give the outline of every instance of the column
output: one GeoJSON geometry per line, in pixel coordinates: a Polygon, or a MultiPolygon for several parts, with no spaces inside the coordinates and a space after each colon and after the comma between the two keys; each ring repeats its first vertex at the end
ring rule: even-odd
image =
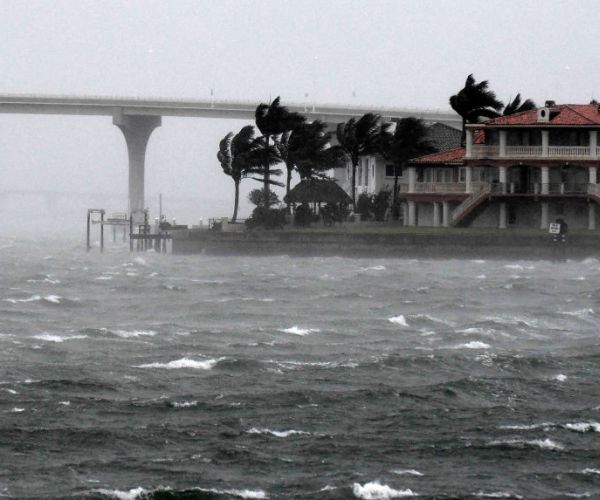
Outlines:
{"type": "Polygon", "coordinates": [[[411,226],[416,226],[416,202],[413,200],[409,200],[408,203],[408,225],[411,226]]]}
{"type": "Polygon", "coordinates": [[[592,184],[597,184],[597,167],[590,167],[589,170],[589,183],[592,184]]]}
{"type": "Polygon", "coordinates": [[[507,191],[507,167],[505,166],[500,166],[499,169],[499,182],[501,186],[501,191],[504,195],[507,191]]]}
{"type": "Polygon", "coordinates": [[[543,130],[541,131],[542,137],[542,156],[547,157],[549,154],[549,131],[547,130],[543,130]]]}
{"type": "Polygon", "coordinates": [[[596,203],[591,201],[589,202],[588,203],[588,229],[591,230],[595,230],[596,228],[596,203]]]}
{"type": "Polygon", "coordinates": [[[466,133],[465,152],[465,158],[471,158],[472,156],[473,134],[472,130],[468,128],[466,128],[465,133],[466,133]]]}
{"type": "Polygon", "coordinates": [[[413,193],[415,192],[416,184],[416,167],[409,167],[408,170],[408,191],[409,193],[413,193]]]}
{"type": "Polygon", "coordinates": [[[507,206],[506,202],[500,202],[499,205],[499,228],[502,229],[506,229],[507,227],[507,206]]]}
{"type": "Polygon", "coordinates": [[[548,229],[548,202],[541,202],[541,218],[540,229],[544,230],[548,229]]]}
{"type": "Polygon", "coordinates": [[[144,210],[144,177],[145,155],[147,144],[151,134],[155,128],[161,126],[161,116],[126,115],[119,111],[113,117],[113,124],[120,128],[124,135],[127,145],[129,161],[129,213],[138,212],[144,210]]]}
{"type": "Polygon", "coordinates": [[[449,227],[450,225],[450,211],[449,202],[447,201],[443,201],[442,204],[442,223],[443,227],[449,227]]]}
{"type": "Polygon", "coordinates": [[[541,194],[549,194],[549,167],[541,167],[541,194]]]}
{"type": "Polygon", "coordinates": [[[407,203],[402,203],[402,217],[403,225],[406,226],[408,225],[408,207],[407,203]]]}
{"type": "Polygon", "coordinates": [[[440,225],[440,203],[438,202],[433,202],[433,227],[439,227],[440,225]]]}
{"type": "Polygon", "coordinates": [[[507,131],[505,130],[500,130],[499,135],[499,156],[501,157],[505,157],[506,155],[507,135],[507,131]]]}
{"type": "Polygon", "coordinates": [[[590,156],[593,158],[597,158],[597,131],[595,130],[590,130],[589,133],[589,138],[590,156]]]}
{"type": "Polygon", "coordinates": [[[465,192],[470,193],[472,192],[472,171],[473,167],[469,166],[466,166],[465,173],[465,192]]]}

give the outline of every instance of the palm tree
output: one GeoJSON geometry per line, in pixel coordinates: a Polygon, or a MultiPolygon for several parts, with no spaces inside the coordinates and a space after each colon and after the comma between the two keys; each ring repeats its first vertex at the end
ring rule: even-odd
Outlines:
{"type": "Polygon", "coordinates": [[[394,166],[394,186],[392,194],[392,206],[394,218],[398,217],[397,208],[398,178],[406,164],[409,160],[436,151],[436,149],[428,137],[428,133],[427,128],[422,120],[414,117],[407,117],[396,121],[396,127],[393,134],[388,133],[382,136],[386,142],[382,152],[385,159],[392,162],[394,166]]]}
{"type": "Polygon", "coordinates": [[[482,118],[494,118],[499,116],[499,111],[503,108],[503,103],[497,99],[495,93],[488,89],[488,81],[476,82],[472,74],[467,77],[464,87],[456,94],[451,96],[449,100],[451,106],[462,118],[462,130],[461,145],[465,145],[466,131],[466,123],[477,123],[482,118]]]}
{"type": "Polygon", "coordinates": [[[302,180],[313,178],[327,178],[324,171],[341,166],[345,163],[347,156],[342,147],[330,145],[331,133],[326,131],[327,125],[319,120],[309,123],[303,123],[297,126],[294,130],[283,133],[276,144],[280,156],[286,165],[287,172],[286,195],[290,192],[292,171],[297,170],[302,180]]]}
{"type": "Polygon", "coordinates": [[[352,195],[353,205],[356,201],[356,171],[360,156],[377,153],[381,151],[382,146],[381,137],[383,129],[380,125],[380,116],[372,113],[367,113],[357,120],[353,118],[346,122],[338,124],[336,135],[340,146],[349,156],[352,163],[352,195]]]}
{"type": "MultiPolygon", "coordinates": [[[[256,125],[265,139],[265,149],[269,150],[271,138],[276,138],[287,131],[291,131],[297,126],[306,120],[301,114],[295,112],[291,112],[285,107],[280,105],[280,97],[277,97],[270,105],[262,103],[256,108],[255,115],[255,119],[256,125]]],[[[264,163],[263,177],[265,200],[269,199],[270,178],[271,172],[268,163],[264,163]]]]}
{"type": "Polygon", "coordinates": [[[504,116],[512,115],[513,114],[531,110],[536,108],[536,104],[531,99],[527,99],[521,103],[521,97],[519,92],[514,99],[509,101],[503,109],[502,114],[504,116]]]}
{"type": "MultiPolygon", "coordinates": [[[[235,198],[232,222],[236,222],[239,203],[239,185],[241,180],[255,174],[264,174],[265,162],[269,165],[268,169],[271,174],[281,174],[281,170],[272,170],[270,166],[279,162],[273,149],[269,150],[265,149],[265,142],[263,138],[254,136],[254,127],[250,125],[242,128],[238,134],[229,133],[220,141],[217,156],[225,174],[230,176],[233,180],[235,185],[235,198]]],[[[261,178],[251,177],[255,180],[262,182],[261,178]]]]}

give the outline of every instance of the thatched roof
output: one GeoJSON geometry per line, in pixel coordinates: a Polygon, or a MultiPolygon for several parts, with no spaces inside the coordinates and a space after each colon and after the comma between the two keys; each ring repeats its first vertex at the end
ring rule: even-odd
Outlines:
{"type": "Polygon", "coordinates": [[[349,204],[353,202],[348,194],[333,180],[311,179],[302,181],[295,186],[284,199],[285,202],[290,203],[320,202],[331,203],[345,203],[349,204]]]}

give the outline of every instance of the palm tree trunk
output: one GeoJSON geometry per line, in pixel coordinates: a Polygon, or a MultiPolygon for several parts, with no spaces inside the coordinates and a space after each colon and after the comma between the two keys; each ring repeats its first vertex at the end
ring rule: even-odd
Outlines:
{"type": "Polygon", "coordinates": [[[265,138],[266,142],[264,172],[263,202],[265,207],[269,209],[270,191],[270,178],[269,155],[269,135],[266,135],[265,138]]]}
{"type": "Polygon", "coordinates": [[[397,204],[398,182],[398,172],[399,170],[397,166],[394,166],[394,182],[392,202],[392,214],[393,220],[398,220],[399,216],[397,204]]]}
{"type": "MultiPolygon", "coordinates": [[[[288,167],[287,170],[286,190],[286,197],[290,194],[291,185],[292,169],[288,167]]],[[[289,214],[290,212],[290,202],[288,201],[287,204],[287,208],[289,214]]]]}
{"type": "Polygon", "coordinates": [[[354,208],[356,207],[356,171],[358,160],[355,163],[354,157],[352,160],[352,200],[354,208]]]}
{"type": "Polygon", "coordinates": [[[239,200],[239,187],[240,181],[238,180],[234,180],[235,186],[235,193],[234,210],[232,218],[232,223],[235,223],[237,219],[239,200]]]}

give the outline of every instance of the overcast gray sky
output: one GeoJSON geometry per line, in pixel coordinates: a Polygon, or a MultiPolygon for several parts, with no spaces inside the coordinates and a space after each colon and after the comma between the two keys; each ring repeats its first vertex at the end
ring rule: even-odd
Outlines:
{"type": "MultiPolygon", "coordinates": [[[[552,98],[559,102],[583,103],[600,96],[597,30],[598,2],[592,0],[494,1],[488,0],[348,1],[306,0],[302,1],[96,0],[1,0],[0,93],[24,93],[204,98],[214,89],[215,98],[265,101],[280,94],[285,102],[313,101],[444,109],[448,109],[448,97],[459,89],[470,72],[479,80],[487,79],[500,98],[506,100],[518,92],[539,102],[552,98]]],[[[0,116],[0,191],[19,189],[111,193],[117,196],[105,202],[108,210],[122,210],[126,205],[127,159],[124,139],[108,117],[0,116]]],[[[146,164],[146,192],[149,206],[156,205],[156,194],[163,191],[170,214],[191,223],[200,217],[231,214],[232,181],[222,174],[215,155],[219,140],[230,130],[237,131],[246,122],[167,117],[151,137],[146,164]]],[[[8,199],[0,202],[3,218],[30,215],[8,199]]],[[[30,209],[44,210],[38,201],[30,209]]],[[[255,185],[246,181],[244,193],[255,185]]]]}

